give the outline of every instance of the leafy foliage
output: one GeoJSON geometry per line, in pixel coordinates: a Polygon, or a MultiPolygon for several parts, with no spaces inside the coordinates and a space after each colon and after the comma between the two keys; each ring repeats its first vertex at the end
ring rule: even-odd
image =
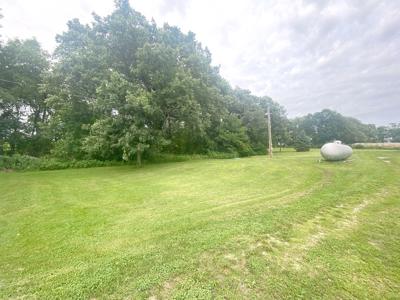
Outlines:
{"type": "Polygon", "coordinates": [[[392,123],[388,125],[390,126],[381,126],[377,128],[378,134],[378,142],[390,142],[399,143],[400,141],[400,123],[392,123]]]}
{"type": "MultiPolygon", "coordinates": [[[[9,64],[18,60],[18,53],[32,51],[22,57],[36,58],[30,63],[37,66],[33,77],[24,79],[24,83],[32,80],[32,85],[22,96],[17,93],[20,89],[14,84],[5,84],[1,91],[4,98],[0,140],[12,145],[12,152],[33,155],[48,154],[61,159],[133,160],[135,156],[139,165],[148,151],[179,154],[231,153],[235,156],[263,152],[266,146],[264,115],[269,104],[275,114],[272,121],[277,130],[273,141],[281,140],[280,128],[287,123],[285,111],[268,97],[261,98],[239,89],[233,90],[219,74],[218,68],[211,66],[211,53],[199,43],[192,32],[184,34],[178,28],[167,25],[158,28],[154,21],[150,22],[130,7],[128,1],[116,1],[116,9],[112,14],[103,18],[94,14],[93,24],[85,25],[74,19],[68,22],[68,30],[57,37],[58,45],[54,53],[51,72],[49,68],[50,62],[35,41],[10,41],[1,48],[9,54],[1,56],[9,64]],[[22,133],[32,127],[31,132],[47,142],[43,145],[35,144],[22,133]],[[29,118],[23,123],[23,114],[29,118]],[[29,147],[22,148],[25,142],[29,147]]],[[[2,70],[2,77],[16,81],[19,75],[17,67],[15,70],[2,70]]]]}
{"type": "Polygon", "coordinates": [[[82,24],[77,18],[69,21],[67,30],[56,37],[58,45],[51,58],[41,48],[36,40],[11,40],[6,43],[0,43],[0,151],[4,154],[20,154],[32,156],[49,155],[57,159],[66,160],[136,161],[140,165],[143,158],[155,153],[186,155],[226,153],[234,157],[265,153],[267,146],[267,126],[265,115],[269,108],[271,112],[272,140],[274,145],[283,146],[301,142],[296,134],[302,131],[311,138],[313,146],[319,146],[330,140],[339,139],[346,143],[400,140],[399,125],[377,128],[343,116],[331,110],[326,110],[291,121],[287,119],[285,109],[267,96],[259,97],[252,95],[249,91],[238,88],[233,89],[219,74],[219,68],[211,65],[211,53],[197,41],[194,32],[182,33],[179,28],[166,24],[159,28],[154,21],[148,22],[142,15],[131,8],[128,0],[118,0],[114,11],[106,18],[95,15],[91,25],[82,24]]]}
{"type": "Polygon", "coordinates": [[[334,111],[326,109],[322,111],[312,114],[308,114],[307,116],[300,118],[294,120],[294,127],[305,132],[312,140],[312,144],[315,146],[320,146],[327,142],[335,140],[340,140],[348,145],[357,142],[364,142],[375,141],[377,137],[376,128],[374,125],[366,125],[353,118],[345,117],[334,111]]]}
{"type": "Polygon", "coordinates": [[[45,100],[45,96],[41,91],[39,87],[42,80],[42,74],[47,71],[49,64],[47,55],[40,47],[39,43],[35,39],[22,41],[17,39],[9,41],[6,45],[0,45],[0,144],[7,143],[11,146],[10,152],[14,153],[19,152],[28,152],[32,154],[38,155],[42,154],[48,150],[48,141],[41,133],[43,123],[47,120],[48,114],[48,108],[45,100]]]}
{"type": "Polygon", "coordinates": [[[15,154],[11,156],[0,156],[0,169],[25,170],[54,170],[72,168],[82,168],[99,167],[117,165],[122,165],[124,162],[116,161],[108,161],[92,160],[63,160],[55,158],[49,157],[45,157],[39,158],[26,155],[15,154]]]}
{"type": "Polygon", "coordinates": [[[311,144],[311,138],[307,136],[303,130],[300,130],[295,136],[293,145],[296,151],[299,152],[305,152],[310,150],[311,144]]]}

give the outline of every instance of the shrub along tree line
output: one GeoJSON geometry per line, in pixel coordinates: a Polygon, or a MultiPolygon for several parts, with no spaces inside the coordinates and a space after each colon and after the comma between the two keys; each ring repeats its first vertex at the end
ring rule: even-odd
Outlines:
{"type": "Polygon", "coordinates": [[[142,15],[131,8],[127,0],[118,0],[112,14],[103,18],[95,14],[93,22],[89,25],[82,24],[76,18],[68,22],[68,30],[56,37],[58,44],[52,56],[43,51],[36,39],[0,42],[0,150],[3,155],[21,154],[39,157],[46,156],[71,160],[128,161],[136,159],[140,163],[142,158],[154,153],[187,154],[204,154],[227,153],[240,156],[265,153],[267,138],[265,114],[269,105],[272,112],[273,144],[290,145],[299,133],[310,138],[313,145],[319,145],[330,139],[339,138],[346,142],[373,141],[377,139],[379,130],[374,125],[364,125],[358,121],[328,110],[291,121],[287,119],[285,109],[268,97],[256,97],[246,90],[238,88],[233,89],[219,74],[219,68],[211,65],[211,53],[197,41],[192,31],[184,35],[177,27],[166,25],[158,27],[154,21],[148,22],[142,15]]]}

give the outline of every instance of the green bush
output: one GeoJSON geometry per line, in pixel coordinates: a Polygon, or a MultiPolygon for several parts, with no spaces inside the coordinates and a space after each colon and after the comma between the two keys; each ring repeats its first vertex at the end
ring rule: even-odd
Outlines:
{"type": "Polygon", "coordinates": [[[366,147],[364,145],[360,144],[356,144],[351,146],[355,149],[365,149],[366,147]]]}
{"type": "Polygon", "coordinates": [[[145,161],[152,163],[157,163],[176,162],[180,162],[190,160],[194,158],[193,156],[187,155],[170,154],[166,153],[149,153],[145,159],[145,161]]]}
{"type": "Polygon", "coordinates": [[[7,155],[11,152],[12,148],[11,150],[11,146],[8,142],[4,142],[2,146],[2,150],[4,155],[7,155]]]}
{"type": "MultiPolygon", "coordinates": [[[[27,170],[54,170],[72,168],[85,168],[134,164],[135,164],[134,160],[130,162],[116,161],[85,160],[72,160],[66,161],[52,157],[44,157],[40,158],[24,155],[15,154],[11,156],[0,156],[0,169],[27,170]]],[[[236,153],[210,152],[206,154],[181,155],[164,153],[151,153],[146,156],[145,161],[152,163],[181,162],[190,160],[211,158],[214,159],[231,159],[240,156],[236,153]]]]}
{"type": "Polygon", "coordinates": [[[294,138],[294,143],[293,145],[296,151],[299,152],[305,152],[310,150],[311,144],[311,138],[306,135],[304,131],[300,131],[299,134],[298,132],[294,138]]]}
{"type": "Polygon", "coordinates": [[[216,159],[228,159],[237,158],[239,155],[236,153],[218,152],[210,151],[207,153],[207,157],[209,158],[216,159]]]}
{"type": "Polygon", "coordinates": [[[236,153],[232,153],[218,152],[210,151],[205,154],[194,154],[190,155],[186,154],[180,154],[158,153],[151,153],[147,154],[145,160],[151,163],[160,163],[175,162],[179,162],[198,159],[205,159],[209,158],[214,159],[231,159],[240,156],[236,153]]]}
{"type": "Polygon", "coordinates": [[[41,161],[40,159],[31,156],[15,154],[16,155],[10,156],[0,156],[0,168],[3,169],[28,170],[32,170],[39,169],[41,161]]]}
{"type": "Polygon", "coordinates": [[[61,161],[54,158],[42,158],[41,161],[39,168],[39,170],[49,170],[66,169],[71,167],[69,162],[65,161],[61,161]]]}
{"type": "Polygon", "coordinates": [[[64,161],[54,158],[48,157],[38,158],[30,156],[16,154],[12,156],[0,156],[0,169],[27,170],[52,170],[72,168],[82,168],[99,167],[115,165],[120,165],[124,164],[123,162],[113,161],[86,160],[76,160],[64,161]]]}

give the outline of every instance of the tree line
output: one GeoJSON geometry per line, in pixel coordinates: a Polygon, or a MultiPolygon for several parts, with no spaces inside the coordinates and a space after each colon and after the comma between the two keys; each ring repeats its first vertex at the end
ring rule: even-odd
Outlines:
{"type": "Polygon", "coordinates": [[[35,39],[21,40],[17,39],[0,42],[0,153],[11,155],[16,153],[37,156],[45,155],[67,159],[128,160],[137,159],[140,164],[142,157],[154,153],[193,154],[206,154],[212,152],[227,152],[242,156],[265,153],[267,145],[267,127],[265,115],[269,106],[271,110],[274,146],[292,145],[299,138],[306,136],[314,146],[318,146],[331,139],[340,139],[346,143],[379,141],[391,135],[391,128],[363,124],[356,119],[345,117],[333,111],[327,110],[292,120],[287,119],[285,108],[270,98],[254,96],[249,91],[232,87],[220,76],[218,67],[212,66],[210,51],[199,43],[192,32],[182,33],[179,28],[165,24],[160,28],[153,20],[149,22],[139,13],[130,7],[128,0],[118,0],[114,11],[104,18],[94,14],[92,24],[81,24],[77,18],[68,22],[68,30],[57,36],[57,47],[52,55],[47,54],[35,39]]]}

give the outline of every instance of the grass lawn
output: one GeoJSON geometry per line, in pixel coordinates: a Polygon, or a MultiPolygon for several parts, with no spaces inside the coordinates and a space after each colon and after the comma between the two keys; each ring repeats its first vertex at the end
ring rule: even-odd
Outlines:
{"type": "Polygon", "coordinates": [[[350,162],[328,163],[319,161],[318,150],[307,153],[279,152],[271,161],[264,156],[225,160],[206,160],[150,165],[140,169],[127,166],[53,171],[0,173],[0,298],[34,298],[41,299],[72,298],[142,299],[189,298],[213,299],[270,298],[346,298],[398,298],[400,294],[400,151],[382,150],[356,150],[350,162]]]}

